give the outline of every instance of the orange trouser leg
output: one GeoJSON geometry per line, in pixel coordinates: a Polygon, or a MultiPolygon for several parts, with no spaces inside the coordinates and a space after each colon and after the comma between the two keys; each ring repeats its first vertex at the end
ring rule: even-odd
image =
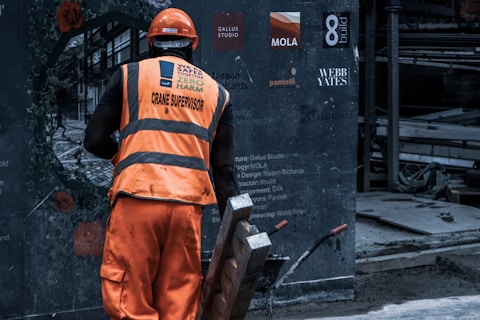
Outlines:
{"type": "Polygon", "coordinates": [[[201,241],[201,207],[170,202],[142,200],[127,197],[118,198],[109,218],[105,243],[103,260],[100,272],[102,279],[102,296],[105,309],[112,319],[153,320],[185,320],[194,319],[197,311],[200,293],[201,275],[200,247],[201,241]]]}

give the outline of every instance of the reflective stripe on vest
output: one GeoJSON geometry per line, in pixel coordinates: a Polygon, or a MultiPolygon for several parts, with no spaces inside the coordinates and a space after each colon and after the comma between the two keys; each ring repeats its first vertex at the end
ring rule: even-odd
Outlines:
{"type": "Polygon", "coordinates": [[[138,197],[178,201],[203,205],[216,203],[210,176],[208,172],[210,165],[210,153],[218,122],[229,99],[229,93],[206,73],[178,58],[164,57],[160,59],[149,59],[144,62],[132,63],[123,66],[124,82],[124,102],[120,129],[119,162],[116,164],[114,182],[109,192],[109,196],[112,204],[120,191],[138,197]],[[186,89],[177,89],[174,85],[182,86],[182,81],[196,81],[187,76],[179,77],[180,68],[194,71],[198,81],[202,86],[197,88],[199,92],[191,92],[186,89]],[[172,87],[162,87],[161,70],[152,71],[157,66],[159,70],[164,64],[175,69],[165,83],[172,87]],[[170,98],[157,105],[153,103],[153,96],[160,93],[170,98]],[[187,105],[193,101],[198,105],[187,105]],[[152,85],[152,78],[158,82],[152,85]],[[177,103],[180,98],[182,103],[177,103]]]}

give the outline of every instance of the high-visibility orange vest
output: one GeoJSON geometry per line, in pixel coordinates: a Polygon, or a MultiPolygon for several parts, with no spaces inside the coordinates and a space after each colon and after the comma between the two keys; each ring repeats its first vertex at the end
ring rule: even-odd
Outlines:
{"type": "Polygon", "coordinates": [[[209,171],[210,167],[210,153],[219,120],[229,100],[229,92],[202,70],[180,58],[169,57],[154,58],[127,64],[122,66],[123,80],[123,104],[121,122],[119,133],[119,148],[114,165],[114,180],[108,194],[112,206],[118,194],[123,193],[134,197],[206,205],[217,203],[209,171]]]}

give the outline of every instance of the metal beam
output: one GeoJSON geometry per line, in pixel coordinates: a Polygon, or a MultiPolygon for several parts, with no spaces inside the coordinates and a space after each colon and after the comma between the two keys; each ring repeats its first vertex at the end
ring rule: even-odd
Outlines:
{"type": "Polygon", "coordinates": [[[376,87],[375,48],[376,16],[376,0],[370,2],[369,7],[366,12],[365,33],[365,86],[364,84],[365,97],[364,114],[365,118],[363,142],[363,191],[367,193],[370,189],[370,161],[373,130],[375,127],[376,117],[375,112],[376,98],[376,87]]]}
{"type": "Polygon", "coordinates": [[[398,182],[399,168],[399,87],[399,58],[398,54],[399,40],[399,13],[401,9],[400,0],[388,0],[386,10],[388,14],[387,24],[388,30],[388,37],[387,41],[388,47],[388,57],[389,61],[388,66],[388,118],[389,122],[388,129],[388,137],[387,142],[388,146],[387,155],[387,165],[388,187],[389,191],[394,191],[397,180],[398,182]]]}

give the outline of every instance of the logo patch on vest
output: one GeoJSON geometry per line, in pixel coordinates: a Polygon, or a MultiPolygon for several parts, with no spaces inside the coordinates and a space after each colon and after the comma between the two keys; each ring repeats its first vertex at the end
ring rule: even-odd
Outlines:
{"type": "Polygon", "coordinates": [[[190,91],[204,93],[204,86],[203,73],[200,69],[193,66],[181,64],[177,64],[177,72],[179,76],[176,85],[176,89],[186,90],[190,91]]]}
{"type": "Polygon", "coordinates": [[[172,87],[172,82],[174,67],[174,63],[169,62],[165,61],[160,61],[160,75],[161,77],[160,82],[160,86],[165,87],[172,87]]]}

